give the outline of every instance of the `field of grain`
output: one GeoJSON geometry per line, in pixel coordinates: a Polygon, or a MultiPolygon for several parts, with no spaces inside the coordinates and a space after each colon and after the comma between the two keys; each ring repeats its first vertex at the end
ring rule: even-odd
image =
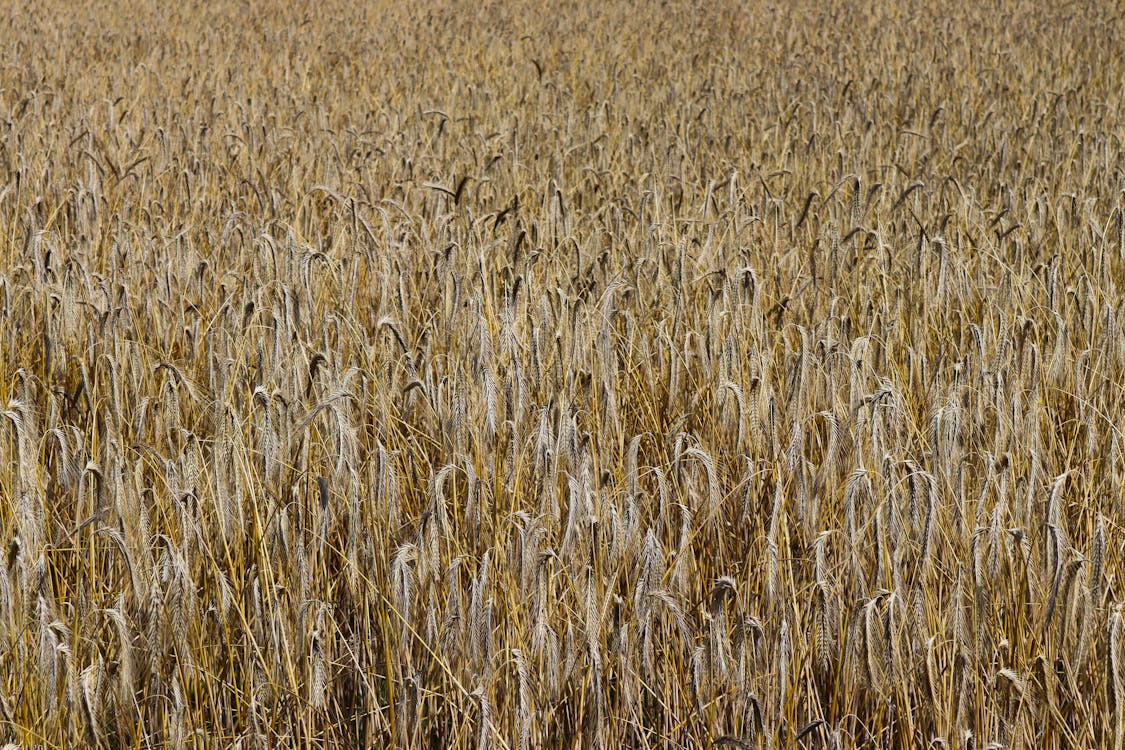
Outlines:
{"type": "Polygon", "coordinates": [[[1120,7],[1089,2],[683,2],[218,2],[17,2],[0,11],[0,736],[20,748],[849,748],[1122,747],[1125,742],[1125,308],[1125,24],[1120,7]]]}

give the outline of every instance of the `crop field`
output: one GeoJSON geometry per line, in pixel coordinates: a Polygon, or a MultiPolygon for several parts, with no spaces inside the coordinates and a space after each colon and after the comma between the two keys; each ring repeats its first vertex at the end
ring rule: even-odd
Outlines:
{"type": "Polygon", "coordinates": [[[10,748],[470,748],[1125,748],[1125,16],[1114,2],[684,2],[205,2],[16,0],[0,11],[0,745],[10,748]]]}

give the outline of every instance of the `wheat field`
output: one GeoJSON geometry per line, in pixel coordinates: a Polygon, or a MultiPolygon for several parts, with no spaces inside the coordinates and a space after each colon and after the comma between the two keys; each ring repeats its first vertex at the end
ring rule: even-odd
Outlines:
{"type": "Polygon", "coordinates": [[[652,2],[203,2],[18,0],[0,12],[0,527],[0,742],[19,748],[960,748],[1125,747],[1125,493],[1125,119],[1125,21],[1114,3],[951,2],[652,2]]]}

